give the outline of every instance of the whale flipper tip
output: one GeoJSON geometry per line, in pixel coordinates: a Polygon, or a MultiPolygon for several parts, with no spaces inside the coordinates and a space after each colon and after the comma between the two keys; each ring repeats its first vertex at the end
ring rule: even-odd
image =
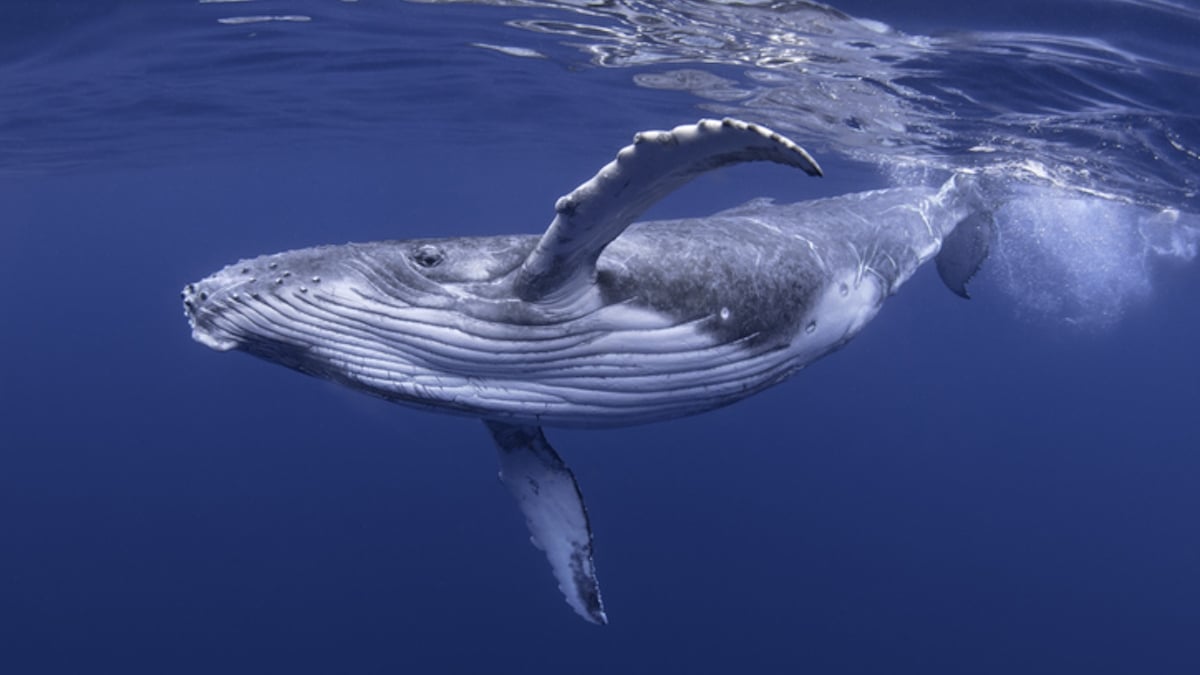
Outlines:
{"type": "Polygon", "coordinates": [[[593,558],[592,532],[586,508],[573,474],[547,441],[540,427],[488,421],[487,425],[500,450],[501,479],[513,496],[526,520],[533,544],[546,555],[564,598],[576,613],[589,622],[601,625],[607,624],[593,558]]]}

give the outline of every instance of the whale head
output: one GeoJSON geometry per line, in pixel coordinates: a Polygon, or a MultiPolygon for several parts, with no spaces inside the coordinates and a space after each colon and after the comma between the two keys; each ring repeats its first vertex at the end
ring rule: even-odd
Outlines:
{"type": "Polygon", "coordinates": [[[512,297],[511,278],[537,240],[530,236],[406,240],[307,248],[242,260],[184,288],[181,299],[195,340],[218,351],[238,350],[316,376],[337,381],[384,396],[443,407],[454,400],[451,373],[475,369],[474,364],[498,353],[519,324],[542,323],[531,306],[512,297]]]}

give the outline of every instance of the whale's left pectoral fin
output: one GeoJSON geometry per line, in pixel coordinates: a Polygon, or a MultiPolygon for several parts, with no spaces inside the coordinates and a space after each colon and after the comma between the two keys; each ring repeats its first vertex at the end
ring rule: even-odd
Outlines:
{"type": "Polygon", "coordinates": [[[935,259],[936,268],[941,279],[950,290],[964,299],[969,299],[967,286],[986,260],[995,236],[995,227],[992,215],[985,211],[976,211],[959,222],[955,227],[943,240],[941,249],[935,259]]]}
{"type": "Polygon", "coordinates": [[[516,500],[531,534],[531,541],[546,554],[554,575],[567,602],[582,618],[597,624],[607,624],[593,561],[592,534],[586,508],[573,474],[547,441],[540,427],[487,421],[487,425],[499,448],[501,469],[500,478],[516,500]]]}
{"type": "Polygon", "coordinates": [[[637,134],[632,144],[621,149],[616,157],[593,177],[556,202],[556,217],[518,272],[514,290],[525,301],[555,304],[574,297],[593,285],[596,261],[605,247],[650,206],[702,173],[726,166],[752,161],[769,161],[798,168],[815,177],[822,173],[814,159],[800,146],[768,128],[735,119],[724,119],[679,126],[669,131],[648,131],[637,134]]]}

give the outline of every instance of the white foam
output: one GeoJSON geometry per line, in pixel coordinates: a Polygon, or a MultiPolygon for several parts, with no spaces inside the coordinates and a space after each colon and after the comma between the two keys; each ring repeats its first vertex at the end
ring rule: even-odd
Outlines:
{"type": "Polygon", "coordinates": [[[256,23],[275,22],[310,22],[313,18],[303,15],[258,15],[254,16],[246,16],[221,18],[217,19],[218,23],[230,25],[239,25],[256,23]]]}
{"type": "Polygon", "coordinates": [[[1085,327],[1102,327],[1118,321],[1128,309],[1151,296],[1154,264],[1159,258],[1194,259],[1200,246],[1200,225],[1196,218],[1172,209],[1154,210],[1058,188],[1025,186],[1015,191],[995,212],[999,240],[986,270],[1016,302],[1022,314],[1085,327]]]}

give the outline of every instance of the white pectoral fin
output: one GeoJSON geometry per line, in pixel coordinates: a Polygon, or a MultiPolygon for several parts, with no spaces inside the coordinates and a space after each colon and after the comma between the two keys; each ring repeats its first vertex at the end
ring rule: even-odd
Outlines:
{"type": "Polygon", "coordinates": [[[634,143],[620,150],[616,159],[602,168],[594,177],[557,201],[554,221],[520,269],[515,289],[519,296],[528,301],[551,302],[570,297],[591,284],[599,253],[651,205],[703,172],[729,165],[753,161],[770,161],[800,168],[810,175],[821,176],[820,167],[802,147],[768,128],[733,119],[704,120],[667,131],[646,131],[635,135],[634,143]]]}
{"type": "Polygon", "coordinates": [[[547,441],[540,427],[487,421],[487,425],[499,448],[501,479],[516,500],[530,530],[532,542],[545,553],[567,602],[581,617],[593,623],[606,624],[607,620],[603,607],[593,559],[592,534],[585,506],[573,474],[547,441]]]}

